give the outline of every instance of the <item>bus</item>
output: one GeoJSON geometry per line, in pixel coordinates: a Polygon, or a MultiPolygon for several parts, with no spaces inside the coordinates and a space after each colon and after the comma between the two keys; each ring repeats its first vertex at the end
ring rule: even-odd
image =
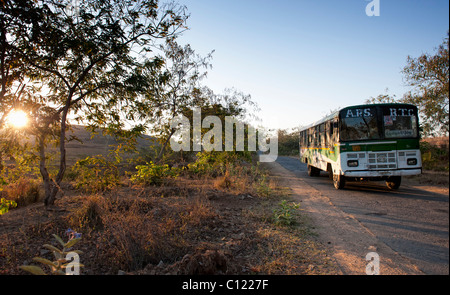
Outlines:
{"type": "Polygon", "coordinates": [[[347,181],[376,180],[385,181],[388,188],[394,190],[400,187],[402,176],[418,175],[422,173],[422,161],[419,146],[420,138],[417,106],[409,104],[391,103],[387,104],[369,104],[345,107],[306,127],[300,129],[300,161],[307,164],[308,176],[319,176],[321,171],[327,171],[336,189],[343,189],[347,181]]]}

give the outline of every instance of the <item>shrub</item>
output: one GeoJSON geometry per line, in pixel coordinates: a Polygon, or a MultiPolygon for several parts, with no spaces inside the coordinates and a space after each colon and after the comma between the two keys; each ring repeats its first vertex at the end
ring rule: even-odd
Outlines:
{"type": "Polygon", "coordinates": [[[102,201],[101,197],[97,196],[90,196],[87,200],[81,207],[73,212],[69,218],[69,222],[71,227],[79,229],[83,229],[86,228],[94,230],[99,230],[103,229],[103,224],[102,215],[103,211],[102,206],[102,201]]]}
{"type": "Polygon", "coordinates": [[[213,151],[211,152],[201,152],[197,153],[197,158],[195,162],[188,165],[188,171],[194,174],[203,175],[208,175],[214,177],[225,175],[226,172],[230,166],[240,161],[251,161],[251,152],[217,152],[213,151]]]}
{"type": "MultiPolygon", "coordinates": [[[[41,263],[48,266],[50,268],[51,274],[58,275],[64,275],[70,273],[72,267],[78,268],[84,266],[77,261],[68,263],[74,255],[82,254],[82,252],[78,250],[70,250],[75,244],[79,242],[81,238],[81,234],[75,232],[70,229],[66,231],[70,236],[68,242],[64,242],[58,235],[53,235],[56,240],[60,243],[62,249],[58,249],[58,248],[52,245],[48,244],[43,245],[43,247],[49,249],[54,254],[55,260],[53,261],[44,258],[38,257],[33,258],[33,261],[41,263]]],[[[36,275],[46,275],[45,271],[41,267],[32,265],[23,265],[18,268],[36,275]]]]}
{"type": "Polygon", "coordinates": [[[449,152],[448,148],[443,147],[439,147],[431,144],[425,141],[421,141],[420,145],[420,149],[422,154],[422,160],[423,168],[427,170],[445,171],[449,171],[449,152]]]}
{"type": "Polygon", "coordinates": [[[99,156],[90,157],[77,161],[72,168],[72,173],[76,174],[72,176],[76,181],[75,188],[81,188],[89,192],[98,192],[113,188],[120,184],[120,177],[118,167],[118,160],[114,161],[110,161],[100,154],[99,156]]]}
{"type": "Polygon", "coordinates": [[[164,179],[177,177],[182,169],[176,168],[171,168],[167,165],[159,165],[149,162],[145,165],[140,165],[136,166],[137,172],[131,176],[131,181],[134,183],[149,185],[160,185],[163,183],[164,179]]]}
{"type": "Polygon", "coordinates": [[[17,203],[13,201],[9,200],[4,199],[6,198],[1,198],[0,201],[0,215],[2,215],[8,212],[10,208],[13,208],[17,206],[17,203]]]}
{"type": "Polygon", "coordinates": [[[292,226],[296,224],[296,211],[299,207],[299,204],[293,203],[289,203],[285,200],[283,200],[276,209],[273,210],[273,214],[272,218],[275,225],[282,226],[292,226]]]}
{"type": "Polygon", "coordinates": [[[260,175],[256,180],[254,184],[256,191],[259,196],[265,197],[269,197],[272,193],[272,189],[269,183],[268,178],[266,175],[260,175]]]}
{"type": "Polygon", "coordinates": [[[26,206],[27,205],[38,202],[40,199],[40,186],[38,182],[34,180],[30,179],[23,178],[14,183],[9,184],[3,188],[4,193],[8,199],[10,199],[16,202],[18,207],[26,206]]]}

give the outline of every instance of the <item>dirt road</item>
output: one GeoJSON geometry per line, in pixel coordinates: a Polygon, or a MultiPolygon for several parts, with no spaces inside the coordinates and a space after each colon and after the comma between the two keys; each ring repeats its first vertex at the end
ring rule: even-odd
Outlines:
{"type": "MultiPolygon", "coordinates": [[[[373,255],[367,259],[373,259],[374,252],[379,258],[379,274],[384,275],[429,274],[449,274],[449,219],[448,188],[432,192],[409,184],[402,185],[398,191],[389,191],[382,182],[360,183],[349,183],[343,191],[336,191],[326,173],[318,177],[311,178],[307,175],[306,165],[291,157],[279,157],[277,162],[268,164],[271,172],[281,184],[292,189],[293,197],[296,201],[301,203],[301,209],[312,218],[321,243],[327,245],[343,274],[366,274],[366,267],[375,260],[366,260],[367,255],[373,255]]],[[[375,268],[368,268],[373,272],[375,268]]]]}

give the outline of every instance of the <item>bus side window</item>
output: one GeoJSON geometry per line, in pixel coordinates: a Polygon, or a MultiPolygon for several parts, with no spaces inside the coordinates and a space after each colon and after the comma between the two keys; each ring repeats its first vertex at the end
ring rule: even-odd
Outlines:
{"type": "Polygon", "coordinates": [[[322,147],[324,147],[326,143],[325,125],[325,124],[326,123],[323,123],[319,125],[319,145],[322,147]]]}
{"type": "Polygon", "coordinates": [[[333,135],[332,137],[333,143],[337,143],[339,139],[339,122],[336,120],[332,122],[333,128],[333,135]]]}
{"type": "Polygon", "coordinates": [[[314,147],[317,147],[319,144],[319,136],[318,127],[317,125],[314,129],[314,147]]]}
{"type": "Polygon", "coordinates": [[[328,121],[326,124],[326,142],[329,147],[333,146],[332,138],[333,134],[333,125],[331,121],[328,121]]]}

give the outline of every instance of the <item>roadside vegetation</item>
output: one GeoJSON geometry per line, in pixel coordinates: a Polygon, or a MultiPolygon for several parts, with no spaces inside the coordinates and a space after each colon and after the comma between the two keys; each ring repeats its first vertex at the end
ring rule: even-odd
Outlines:
{"type": "Polygon", "coordinates": [[[2,196],[15,201],[20,205],[0,217],[0,264],[1,274],[24,274],[38,268],[47,274],[61,272],[61,267],[52,269],[50,265],[56,250],[48,250],[60,246],[53,234],[67,240],[67,229],[80,235],[75,248],[79,252],[82,265],[81,274],[331,274],[337,271],[321,245],[316,243],[311,224],[300,212],[301,208],[290,199],[289,189],[280,187],[255,159],[255,155],[235,152],[193,152],[188,154],[174,153],[167,155],[173,160],[155,165],[154,161],[140,162],[136,159],[135,168],[129,171],[123,168],[108,169],[113,166],[124,167],[114,160],[110,163],[81,159],[70,168],[70,177],[63,182],[54,209],[44,211],[42,186],[31,177],[22,181],[20,189],[14,184],[2,186],[2,196]]]}

